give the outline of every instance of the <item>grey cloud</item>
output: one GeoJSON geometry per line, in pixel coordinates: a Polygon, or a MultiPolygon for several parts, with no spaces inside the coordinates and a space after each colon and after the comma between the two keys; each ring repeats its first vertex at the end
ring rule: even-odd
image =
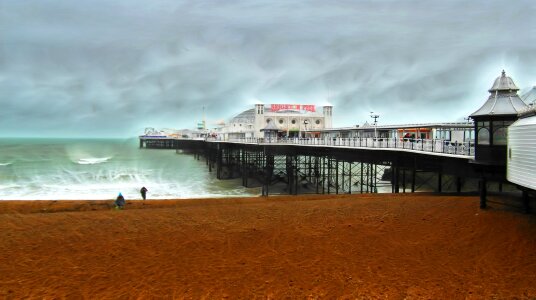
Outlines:
{"type": "Polygon", "coordinates": [[[252,101],[260,100],[266,103],[294,102],[321,105],[327,102],[334,104],[335,126],[347,126],[366,122],[370,111],[380,112],[380,123],[399,123],[460,120],[478,108],[487,97],[487,90],[503,67],[521,88],[535,84],[536,22],[533,17],[536,7],[532,1],[522,0],[506,5],[500,1],[352,1],[348,0],[324,1],[100,1],[83,2],[6,0],[0,3],[0,136],[30,135],[120,136],[139,134],[144,127],[195,127],[204,106],[209,120],[225,119],[251,107],[252,101]]]}

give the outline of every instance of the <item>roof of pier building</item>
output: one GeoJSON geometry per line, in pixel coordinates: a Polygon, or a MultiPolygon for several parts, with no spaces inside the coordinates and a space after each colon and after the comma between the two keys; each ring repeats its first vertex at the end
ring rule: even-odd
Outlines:
{"type": "MultiPolygon", "coordinates": [[[[311,113],[310,112],[306,113],[302,113],[298,111],[289,109],[287,110],[280,110],[276,112],[272,111],[270,107],[265,106],[264,113],[265,116],[273,116],[279,114],[293,114],[306,116],[321,117],[324,115],[321,112],[311,113]]],[[[255,123],[255,109],[253,108],[244,111],[238,114],[231,119],[230,123],[255,123]]]]}
{"type": "Polygon", "coordinates": [[[534,86],[529,90],[524,92],[520,97],[525,103],[530,104],[536,102],[536,86],[534,86]]]}
{"type": "Polygon", "coordinates": [[[246,110],[232,118],[230,122],[231,123],[254,123],[255,119],[255,108],[246,110]]]}
{"type": "Polygon", "coordinates": [[[517,94],[518,88],[510,77],[507,76],[503,69],[501,76],[497,77],[492,87],[489,89],[490,95],[484,105],[469,116],[474,117],[498,115],[516,115],[527,107],[527,106],[517,94]]]}
{"type": "Polygon", "coordinates": [[[280,129],[276,126],[274,122],[270,121],[269,121],[265,128],[261,129],[261,131],[280,131],[280,129]]]}

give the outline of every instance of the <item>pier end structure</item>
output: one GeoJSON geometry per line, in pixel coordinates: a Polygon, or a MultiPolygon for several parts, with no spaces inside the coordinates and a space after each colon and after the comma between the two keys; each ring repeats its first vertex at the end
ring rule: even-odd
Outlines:
{"type": "Polygon", "coordinates": [[[506,72],[503,70],[500,76],[496,78],[491,88],[488,90],[490,94],[485,103],[476,111],[469,116],[474,120],[475,143],[475,159],[471,162],[474,164],[476,172],[480,173],[480,196],[481,200],[480,207],[485,209],[487,205],[487,183],[492,180],[501,184],[506,181],[507,141],[507,135],[508,127],[518,119],[518,114],[527,109],[527,105],[522,101],[518,94],[519,89],[515,84],[511,77],[506,76],[506,72]]]}

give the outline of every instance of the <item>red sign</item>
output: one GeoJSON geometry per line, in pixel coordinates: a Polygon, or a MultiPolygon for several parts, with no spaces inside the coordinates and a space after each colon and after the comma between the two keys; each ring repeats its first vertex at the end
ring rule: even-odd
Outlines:
{"type": "Polygon", "coordinates": [[[276,112],[282,110],[291,110],[302,111],[315,112],[315,106],[313,105],[309,105],[289,104],[272,104],[271,107],[271,111],[276,112]]]}

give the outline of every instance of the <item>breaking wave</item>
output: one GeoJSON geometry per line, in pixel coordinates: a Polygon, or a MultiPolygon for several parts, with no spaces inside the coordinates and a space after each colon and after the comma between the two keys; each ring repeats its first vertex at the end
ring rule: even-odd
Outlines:
{"type": "Polygon", "coordinates": [[[105,157],[101,158],[83,158],[79,159],[77,163],[83,165],[94,164],[98,164],[106,162],[112,158],[110,157],[105,157]]]}

